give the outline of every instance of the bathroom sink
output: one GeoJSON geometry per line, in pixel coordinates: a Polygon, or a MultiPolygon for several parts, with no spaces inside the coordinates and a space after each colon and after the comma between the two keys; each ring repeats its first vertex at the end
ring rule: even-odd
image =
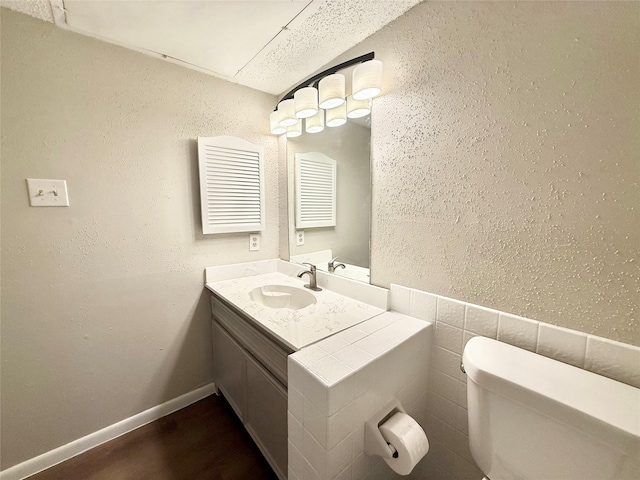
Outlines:
{"type": "Polygon", "coordinates": [[[249,293],[252,300],[262,305],[272,308],[284,308],[296,310],[301,309],[316,303],[316,298],[312,293],[301,288],[283,285],[267,285],[255,288],[249,293]]]}

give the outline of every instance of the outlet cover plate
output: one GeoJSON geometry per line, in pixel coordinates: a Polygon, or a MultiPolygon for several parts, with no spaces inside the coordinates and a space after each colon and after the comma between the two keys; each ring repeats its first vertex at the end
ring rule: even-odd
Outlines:
{"type": "Polygon", "coordinates": [[[261,235],[258,233],[251,233],[249,236],[249,250],[252,251],[256,251],[260,250],[261,235]]]}

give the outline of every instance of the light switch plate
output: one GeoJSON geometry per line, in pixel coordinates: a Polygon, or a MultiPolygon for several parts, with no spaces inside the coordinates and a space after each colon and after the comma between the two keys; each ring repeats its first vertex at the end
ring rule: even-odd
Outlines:
{"type": "Polygon", "coordinates": [[[302,230],[298,231],[296,231],[296,245],[299,246],[305,245],[304,244],[304,231],[302,230]]]}
{"type": "Polygon", "coordinates": [[[261,236],[259,233],[251,233],[249,236],[249,250],[252,251],[256,251],[260,250],[260,246],[261,236]]]}
{"type": "Polygon", "coordinates": [[[69,206],[69,201],[66,180],[46,179],[27,179],[28,192],[31,206],[49,206],[64,207],[69,206]]]}

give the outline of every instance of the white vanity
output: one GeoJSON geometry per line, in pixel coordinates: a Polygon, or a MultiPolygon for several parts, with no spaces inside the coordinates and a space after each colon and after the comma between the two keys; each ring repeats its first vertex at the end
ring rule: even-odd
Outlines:
{"type": "Polygon", "coordinates": [[[322,291],[314,292],[304,288],[305,281],[295,276],[304,268],[278,259],[258,262],[206,268],[206,286],[211,292],[214,356],[214,380],[217,387],[221,390],[280,479],[287,479],[288,439],[287,418],[288,356],[301,349],[385,312],[387,308],[387,290],[321,273],[319,281],[322,291]],[[340,290],[350,296],[339,294],[333,290],[340,290]]]}

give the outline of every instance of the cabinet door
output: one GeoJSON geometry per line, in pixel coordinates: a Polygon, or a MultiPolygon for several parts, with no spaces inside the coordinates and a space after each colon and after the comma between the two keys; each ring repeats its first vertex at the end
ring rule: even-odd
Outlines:
{"type": "Polygon", "coordinates": [[[244,419],[246,408],[246,363],[245,354],[243,350],[223,328],[215,322],[213,322],[214,350],[214,381],[216,385],[223,393],[226,398],[241,420],[244,419]]]}
{"type": "Polygon", "coordinates": [[[249,356],[246,363],[247,375],[247,406],[245,418],[245,426],[280,479],[287,479],[287,450],[288,446],[287,439],[288,432],[287,425],[287,392],[264,368],[249,356]]]}

